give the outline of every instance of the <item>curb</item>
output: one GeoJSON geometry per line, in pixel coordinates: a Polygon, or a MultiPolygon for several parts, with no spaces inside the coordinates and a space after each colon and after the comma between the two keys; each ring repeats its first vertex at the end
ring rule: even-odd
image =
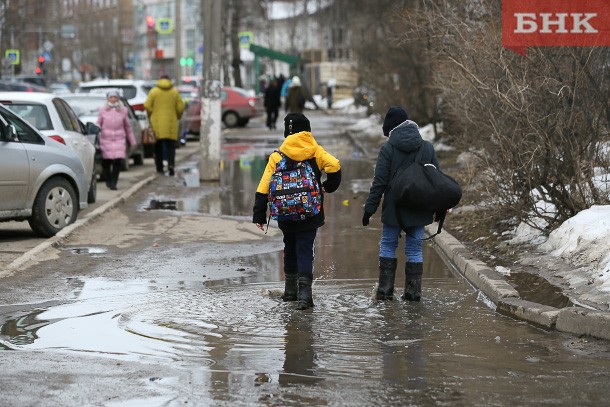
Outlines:
{"type": "MultiPolygon", "coordinates": [[[[560,309],[528,301],[521,299],[519,293],[507,282],[503,276],[473,256],[460,242],[444,230],[441,235],[437,235],[433,240],[438,252],[468,281],[477,289],[494,303],[496,312],[527,322],[539,327],[579,335],[585,335],[603,339],[610,340],[610,313],[598,310],[593,310],[577,306],[560,309]]],[[[426,232],[430,235],[435,234],[436,228],[430,225],[426,227],[426,232]]]]}

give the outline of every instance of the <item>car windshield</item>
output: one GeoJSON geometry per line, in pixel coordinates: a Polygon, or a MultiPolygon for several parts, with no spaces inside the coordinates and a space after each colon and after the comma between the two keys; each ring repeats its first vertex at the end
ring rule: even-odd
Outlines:
{"type": "Polygon", "coordinates": [[[98,86],[90,86],[78,88],[78,93],[86,93],[101,94],[106,95],[108,91],[113,90],[118,90],[120,94],[121,94],[128,99],[132,99],[137,95],[137,90],[135,86],[123,86],[109,85],[107,86],[102,85],[98,86]]]}
{"type": "Polygon", "coordinates": [[[39,130],[53,130],[52,123],[46,106],[40,104],[16,103],[3,101],[3,104],[18,116],[27,122],[32,126],[39,130]]]}

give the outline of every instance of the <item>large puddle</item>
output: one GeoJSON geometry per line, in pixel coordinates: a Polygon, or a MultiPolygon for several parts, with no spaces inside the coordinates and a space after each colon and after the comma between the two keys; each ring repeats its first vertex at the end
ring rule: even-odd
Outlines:
{"type": "MultiPolygon", "coordinates": [[[[224,268],[242,264],[251,265],[237,278],[201,278],[186,279],[176,273],[167,273],[163,278],[116,280],[82,277],[66,280],[72,294],[60,302],[0,307],[0,347],[15,350],[40,350],[91,355],[122,360],[165,363],[193,372],[198,389],[172,398],[176,404],[203,405],[237,403],[241,405],[475,405],[534,404],[579,404],[583,399],[595,403],[606,399],[606,384],[610,377],[607,358],[576,357],[565,345],[566,338],[495,313],[469,284],[447,267],[429,242],[424,244],[423,302],[408,304],[398,299],[404,287],[404,255],[400,249],[394,302],[376,303],[370,297],[378,275],[378,242],[382,231],[378,219],[365,229],[359,224],[372,164],[358,159],[344,161],[343,188],[326,199],[327,222],[316,240],[315,280],[313,290],[315,308],[297,312],[294,303],[282,303],[281,247],[269,253],[234,258],[227,252],[224,268]]],[[[185,204],[184,197],[153,196],[142,206],[150,210],[182,210],[234,216],[251,214],[253,189],[266,160],[240,156],[224,168],[222,184],[235,183],[234,189],[209,188],[185,204]]],[[[109,255],[98,248],[77,247],[66,250],[70,256],[109,255]]],[[[148,252],[133,260],[154,265],[162,260],[146,258],[148,252]]],[[[196,261],[183,256],[182,266],[197,266],[196,261]]]]}

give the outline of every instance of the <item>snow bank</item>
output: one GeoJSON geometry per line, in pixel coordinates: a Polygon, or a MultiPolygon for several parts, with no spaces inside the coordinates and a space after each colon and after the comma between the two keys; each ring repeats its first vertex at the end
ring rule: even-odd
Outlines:
{"type": "Polygon", "coordinates": [[[566,221],[558,228],[551,233],[547,241],[539,247],[554,256],[564,258],[573,264],[592,265],[591,277],[597,284],[601,285],[600,290],[610,293],[610,206],[596,205],[579,213],[566,221]]]}

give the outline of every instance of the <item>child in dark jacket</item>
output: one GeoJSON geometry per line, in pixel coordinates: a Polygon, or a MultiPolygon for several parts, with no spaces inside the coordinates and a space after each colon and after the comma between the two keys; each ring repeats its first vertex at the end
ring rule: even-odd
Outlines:
{"type": "Polygon", "coordinates": [[[416,123],[410,120],[405,109],[396,106],[389,109],[384,119],[382,130],[388,141],[382,145],[377,159],[373,181],[365,204],[362,225],[367,226],[371,217],[376,211],[383,196],[382,215],[382,232],[379,255],[379,284],[375,295],[378,300],[393,300],[395,276],[397,267],[396,251],[401,231],[401,223],[405,228],[405,253],[407,260],[405,267],[405,288],[402,298],[409,301],[421,301],[421,278],[423,271],[422,239],[425,232],[424,226],[432,223],[435,215],[433,211],[398,208],[391,204],[387,196],[390,191],[389,185],[393,176],[400,167],[414,162],[420,147],[423,149],[422,161],[441,169],[433,146],[430,142],[423,140],[416,123]]]}
{"type": "MultiPolygon", "coordinates": [[[[323,195],[322,206],[318,214],[300,221],[278,221],[278,226],[284,235],[284,259],[285,289],[282,297],[284,301],[298,301],[297,308],[303,310],[313,306],[312,293],[314,250],[315,239],[318,228],[324,225],[323,195]]],[[[333,193],[339,187],[341,180],[341,172],[339,160],[327,152],[317,143],[312,134],[309,120],[302,113],[289,113],[284,120],[284,132],[285,140],[278,150],[292,161],[308,161],[312,167],[323,192],[333,193]],[[321,172],[326,172],[326,180],[321,182],[321,172]]],[[[282,158],[281,154],[276,151],[271,154],[255,195],[255,202],[253,210],[253,221],[262,231],[267,221],[266,217],[271,178],[282,158]]]]}

